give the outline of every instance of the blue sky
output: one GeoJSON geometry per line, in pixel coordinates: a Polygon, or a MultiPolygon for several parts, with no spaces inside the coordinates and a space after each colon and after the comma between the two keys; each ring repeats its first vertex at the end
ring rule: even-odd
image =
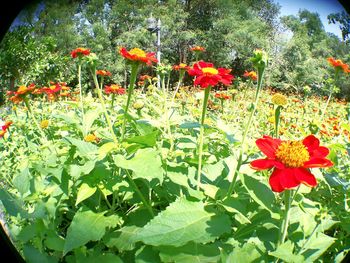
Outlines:
{"type": "Polygon", "coordinates": [[[281,16],[286,15],[296,15],[300,9],[306,9],[312,12],[317,12],[320,16],[320,18],[324,26],[326,31],[336,34],[337,36],[341,38],[341,32],[338,25],[328,24],[327,14],[340,12],[344,9],[342,5],[336,0],[274,0],[281,5],[281,16]]]}

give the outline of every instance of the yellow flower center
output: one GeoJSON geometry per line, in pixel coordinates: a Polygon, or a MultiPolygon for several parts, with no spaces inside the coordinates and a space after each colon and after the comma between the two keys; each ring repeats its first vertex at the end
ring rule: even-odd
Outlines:
{"type": "Polygon", "coordinates": [[[47,120],[42,120],[40,124],[40,126],[42,129],[46,129],[49,125],[49,121],[47,120]]]}
{"type": "Polygon", "coordinates": [[[20,86],[17,91],[17,93],[21,94],[26,92],[27,91],[27,87],[25,86],[20,86]]]}
{"type": "Polygon", "coordinates": [[[218,70],[214,68],[210,67],[204,67],[206,68],[202,68],[202,72],[205,74],[212,75],[216,75],[218,74],[218,70]]]}
{"type": "Polygon", "coordinates": [[[276,158],[280,161],[287,167],[296,168],[294,167],[299,167],[303,166],[304,163],[310,159],[310,156],[308,151],[304,144],[300,141],[287,141],[281,143],[276,152],[276,158]]]}
{"type": "Polygon", "coordinates": [[[135,48],[131,49],[129,53],[132,55],[135,55],[139,57],[146,57],[146,53],[142,50],[138,48],[135,48]]]}
{"type": "Polygon", "coordinates": [[[285,98],[287,97],[281,94],[277,93],[272,97],[271,101],[272,99],[272,103],[277,104],[275,105],[283,106],[287,104],[288,102],[287,98],[285,98]]]}

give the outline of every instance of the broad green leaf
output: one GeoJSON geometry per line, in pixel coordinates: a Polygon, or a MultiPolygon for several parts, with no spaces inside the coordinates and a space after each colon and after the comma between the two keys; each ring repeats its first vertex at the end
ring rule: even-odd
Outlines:
{"type": "Polygon", "coordinates": [[[200,128],[200,124],[197,122],[187,122],[180,124],[179,128],[180,127],[182,129],[187,129],[200,128]]]}
{"type": "Polygon", "coordinates": [[[125,140],[129,143],[135,143],[150,147],[152,147],[156,145],[158,133],[159,133],[158,131],[154,131],[154,132],[144,135],[139,136],[135,136],[127,139],[125,140]]]}
{"type": "Polygon", "coordinates": [[[308,262],[314,262],[334,243],[336,239],[319,232],[316,232],[316,233],[312,235],[304,245],[302,254],[305,258],[307,263],[308,262]]]}
{"type": "Polygon", "coordinates": [[[4,189],[0,189],[0,200],[6,209],[6,210],[9,215],[17,217],[19,213],[22,217],[28,217],[28,213],[27,211],[23,209],[23,205],[21,201],[20,201],[15,197],[4,189]]]}
{"type": "Polygon", "coordinates": [[[221,235],[230,231],[231,229],[229,217],[223,214],[217,215],[205,211],[203,202],[192,202],[180,197],[173,203],[168,206],[165,210],[160,213],[138,232],[137,239],[147,244],[156,246],[165,245],[179,247],[191,241],[201,243],[205,243],[213,241],[221,235]]]}
{"type": "Polygon", "coordinates": [[[288,241],[278,246],[276,250],[272,252],[269,252],[269,255],[271,255],[284,261],[284,262],[291,263],[295,263],[304,262],[304,257],[301,255],[297,255],[293,254],[294,246],[292,242],[290,241],[288,241]]]}
{"type": "Polygon", "coordinates": [[[163,171],[162,166],[161,159],[157,151],[151,148],[144,149],[139,149],[133,158],[127,160],[121,155],[116,155],[114,160],[117,166],[126,169],[134,171],[133,178],[141,178],[145,179],[150,182],[154,179],[158,179],[161,185],[163,178],[163,171]]]}
{"type": "Polygon", "coordinates": [[[246,209],[244,205],[236,198],[231,198],[231,197],[227,199],[221,204],[228,212],[233,213],[235,214],[235,218],[242,224],[247,224],[251,223],[249,219],[245,216],[246,212],[246,209]]]}
{"type": "Polygon", "coordinates": [[[78,190],[76,204],[74,205],[78,205],[79,203],[93,195],[96,192],[97,188],[98,187],[90,187],[88,184],[84,183],[79,187],[79,189],[78,190]]]}
{"type": "Polygon", "coordinates": [[[70,137],[66,137],[62,139],[64,140],[63,141],[75,146],[77,149],[77,151],[81,157],[85,157],[89,159],[95,159],[97,154],[98,154],[98,147],[95,145],[91,143],[80,140],[70,137]]]}
{"type": "Polygon", "coordinates": [[[275,213],[272,211],[273,207],[273,203],[275,202],[275,197],[272,191],[267,185],[256,179],[250,176],[248,176],[244,174],[239,173],[240,178],[244,186],[249,193],[253,200],[263,207],[263,208],[268,210],[271,214],[271,216],[277,219],[279,218],[279,215],[275,213]]]}
{"type": "Polygon", "coordinates": [[[214,164],[208,164],[204,165],[202,170],[205,175],[210,181],[214,182],[217,178],[221,176],[223,169],[225,168],[222,160],[220,160],[220,161],[214,164]]]}
{"type": "Polygon", "coordinates": [[[64,248],[64,244],[65,242],[64,238],[57,235],[58,234],[50,233],[46,238],[44,242],[46,247],[53,250],[60,251],[62,252],[64,248]]]}
{"type": "Polygon", "coordinates": [[[85,113],[85,116],[83,125],[85,132],[84,134],[90,133],[89,132],[94,122],[99,116],[101,112],[100,111],[98,108],[94,108],[93,110],[89,110],[89,111],[85,113]]]}
{"type": "Polygon", "coordinates": [[[101,239],[105,233],[107,227],[114,227],[119,223],[119,218],[116,214],[108,217],[104,216],[105,212],[99,213],[95,213],[89,210],[80,209],[75,215],[67,231],[67,235],[65,241],[63,254],[65,254],[73,249],[81,246],[85,244],[90,241],[97,241],[101,239]]]}
{"type": "Polygon", "coordinates": [[[84,165],[79,165],[73,164],[69,166],[69,172],[70,176],[76,180],[80,178],[81,176],[89,174],[94,168],[96,163],[96,160],[90,160],[86,162],[85,161],[84,165]]]}
{"type": "Polygon", "coordinates": [[[104,144],[98,149],[98,159],[101,160],[105,158],[110,152],[116,149],[117,149],[117,144],[114,142],[108,142],[104,144]]]}
{"type": "Polygon", "coordinates": [[[14,185],[17,189],[22,195],[26,194],[29,191],[30,187],[30,182],[31,176],[28,167],[22,170],[21,173],[14,177],[13,182],[14,185]]]}
{"type": "Polygon", "coordinates": [[[163,246],[159,247],[160,252],[160,256],[163,262],[196,263],[207,263],[218,262],[220,258],[220,251],[218,246],[214,244],[196,244],[192,242],[180,247],[163,246]]]}
{"type": "Polygon", "coordinates": [[[140,227],[134,226],[125,226],[111,233],[106,234],[104,238],[104,243],[105,243],[107,247],[116,247],[119,251],[131,250],[135,248],[135,239],[137,231],[139,231],[140,227]]]}
{"type": "Polygon", "coordinates": [[[135,263],[161,263],[160,256],[159,258],[159,253],[150,246],[144,246],[135,252],[135,263]]]}
{"type": "Polygon", "coordinates": [[[119,256],[116,255],[111,253],[102,253],[94,255],[88,257],[80,258],[78,262],[89,263],[123,263],[119,256]]]}
{"type": "Polygon", "coordinates": [[[263,242],[261,241],[257,238],[253,237],[254,238],[250,238],[245,242],[244,242],[242,246],[235,246],[232,252],[228,255],[226,263],[227,262],[243,263],[250,262],[267,262],[261,259],[263,258],[265,253],[266,249],[264,246],[263,242]]]}
{"type": "Polygon", "coordinates": [[[31,245],[25,245],[23,249],[23,251],[24,257],[26,262],[31,263],[57,263],[58,261],[58,259],[53,257],[50,257],[47,253],[46,255],[43,251],[39,251],[38,249],[31,245]]]}

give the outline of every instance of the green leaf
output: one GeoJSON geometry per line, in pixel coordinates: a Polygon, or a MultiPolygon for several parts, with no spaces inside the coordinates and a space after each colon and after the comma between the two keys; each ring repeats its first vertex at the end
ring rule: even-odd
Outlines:
{"type": "Polygon", "coordinates": [[[206,263],[219,262],[220,256],[220,251],[218,246],[214,244],[198,244],[191,242],[181,247],[163,246],[159,247],[160,252],[160,256],[163,262],[196,263],[206,263]]]}
{"type": "Polygon", "coordinates": [[[152,247],[148,246],[142,246],[135,254],[135,263],[156,263],[161,262],[159,255],[159,252],[155,251],[152,247]]]}
{"type": "Polygon", "coordinates": [[[261,259],[265,256],[264,255],[266,250],[263,243],[258,238],[254,237],[247,239],[247,241],[241,246],[243,247],[238,246],[238,245],[234,247],[233,252],[228,255],[226,263],[227,262],[243,263],[250,262],[268,262],[261,259]]]}
{"type": "Polygon", "coordinates": [[[162,166],[161,159],[157,151],[151,148],[144,149],[139,149],[136,153],[133,158],[127,160],[121,155],[117,155],[113,158],[117,166],[126,169],[134,171],[133,178],[141,178],[145,179],[150,182],[157,178],[161,185],[163,178],[163,171],[162,166]]]}
{"type": "Polygon", "coordinates": [[[107,247],[116,247],[118,250],[123,251],[127,250],[125,251],[131,250],[135,248],[135,243],[136,243],[135,239],[137,231],[139,231],[140,227],[134,226],[125,226],[111,233],[106,234],[104,238],[104,243],[105,243],[107,247]]]}
{"type": "Polygon", "coordinates": [[[279,217],[280,216],[272,211],[273,207],[273,203],[275,202],[275,197],[272,191],[267,185],[256,179],[250,176],[248,176],[244,174],[239,174],[241,180],[244,186],[249,193],[253,200],[264,208],[268,210],[273,218],[278,219],[279,217]]]}
{"type": "Polygon", "coordinates": [[[84,135],[85,134],[89,133],[90,130],[94,122],[100,115],[101,112],[97,107],[85,113],[85,116],[83,126],[83,128],[85,131],[84,135]]]}
{"type": "Polygon", "coordinates": [[[17,217],[19,213],[22,217],[28,217],[28,215],[27,211],[23,209],[23,204],[15,197],[11,194],[6,191],[7,190],[1,189],[0,190],[0,199],[6,210],[9,215],[17,217]]]}
{"type": "Polygon", "coordinates": [[[304,258],[305,256],[306,262],[314,262],[318,258],[334,243],[336,239],[319,232],[314,233],[304,245],[302,256],[303,254],[304,258]]]}
{"type": "Polygon", "coordinates": [[[284,261],[288,263],[295,263],[304,262],[304,257],[301,255],[297,255],[293,254],[294,246],[292,242],[290,241],[288,241],[278,246],[276,250],[272,252],[269,252],[269,255],[271,255],[284,261]]]}
{"type": "Polygon", "coordinates": [[[119,223],[119,218],[116,214],[108,217],[103,216],[106,212],[99,213],[95,213],[89,210],[84,210],[82,207],[75,215],[67,231],[67,235],[65,241],[63,254],[65,254],[73,249],[81,246],[85,244],[90,241],[97,241],[101,239],[105,233],[107,227],[114,227],[119,223]]]}
{"type": "Polygon", "coordinates": [[[158,131],[154,131],[154,132],[145,135],[139,136],[135,136],[127,139],[125,140],[129,143],[135,143],[150,147],[151,147],[155,146],[157,141],[157,137],[159,133],[158,131]]]}
{"type": "Polygon", "coordinates": [[[78,190],[76,204],[74,205],[78,205],[79,203],[93,195],[96,192],[97,188],[98,187],[90,187],[88,184],[84,183],[79,187],[79,189],[78,190]]]}
{"type": "Polygon", "coordinates": [[[25,245],[23,249],[24,259],[25,257],[26,262],[31,263],[54,263],[58,262],[58,260],[50,256],[39,250],[31,245],[25,245]]]}
{"type": "Polygon", "coordinates": [[[105,158],[110,152],[116,149],[118,145],[114,142],[108,142],[104,144],[98,149],[98,159],[101,160],[105,158]]]}
{"type": "Polygon", "coordinates": [[[166,245],[178,247],[192,241],[200,243],[205,243],[213,241],[221,235],[230,231],[231,229],[229,217],[223,214],[217,215],[205,211],[203,202],[192,202],[180,197],[175,202],[171,204],[154,218],[143,228],[137,233],[137,239],[147,244],[157,246],[162,245],[166,245]]]}
{"type": "Polygon", "coordinates": [[[84,258],[77,262],[91,263],[95,263],[97,262],[104,263],[123,263],[123,261],[118,256],[111,253],[103,253],[105,254],[100,254],[87,257],[84,258]]]}
{"type": "Polygon", "coordinates": [[[97,154],[98,154],[98,147],[95,145],[91,143],[80,140],[70,137],[67,137],[63,138],[63,141],[72,145],[76,147],[77,149],[78,154],[82,157],[85,157],[89,159],[95,159],[97,154]]]}
{"type": "Polygon", "coordinates": [[[17,189],[22,195],[26,194],[29,191],[30,187],[30,182],[31,176],[28,167],[24,169],[23,169],[20,174],[15,177],[14,176],[13,183],[14,185],[17,189]]]}

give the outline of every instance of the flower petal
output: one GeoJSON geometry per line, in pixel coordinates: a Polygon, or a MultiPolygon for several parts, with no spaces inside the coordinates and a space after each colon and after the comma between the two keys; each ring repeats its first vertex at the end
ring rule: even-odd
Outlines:
{"type": "Polygon", "coordinates": [[[329,167],[333,166],[333,163],[329,160],[324,158],[320,158],[316,157],[318,158],[312,158],[308,161],[304,163],[303,167],[306,168],[320,168],[329,167]]]}
{"type": "Polygon", "coordinates": [[[303,144],[307,147],[309,152],[311,153],[318,148],[319,148],[319,143],[320,143],[318,139],[313,135],[311,135],[307,136],[303,141],[303,144]]]}
{"type": "Polygon", "coordinates": [[[268,158],[273,159],[275,158],[275,153],[277,149],[281,142],[281,140],[277,140],[272,138],[273,137],[265,136],[263,137],[265,138],[258,139],[256,140],[256,144],[258,147],[268,158]]]}
{"type": "Polygon", "coordinates": [[[280,178],[281,174],[279,169],[275,169],[271,175],[269,179],[269,183],[271,187],[272,191],[277,192],[281,192],[285,190],[282,186],[280,182],[280,178]]]}
{"type": "Polygon", "coordinates": [[[319,147],[311,153],[311,158],[314,157],[325,158],[329,153],[329,149],[323,146],[321,146],[319,147]]]}
{"type": "Polygon", "coordinates": [[[296,175],[297,171],[300,168],[287,168],[285,169],[277,169],[279,170],[281,174],[280,177],[280,182],[281,186],[285,189],[292,189],[300,185],[301,182],[297,179],[296,175]]]}
{"type": "Polygon", "coordinates": [[[259,159],[252,161],[250,164],[251,168],[257,170],[263,170],[273,168],[275,164],[275,160],[269,159],[259,159]]]}
{"type": "Polygon", "coordinates": [[[301,168],[297,168],[294,173],[297,180],[301,183],[310,187],[313,187],[317,185],[317,182],[315,176],[312,174],[306,169],[301,168]]]}

